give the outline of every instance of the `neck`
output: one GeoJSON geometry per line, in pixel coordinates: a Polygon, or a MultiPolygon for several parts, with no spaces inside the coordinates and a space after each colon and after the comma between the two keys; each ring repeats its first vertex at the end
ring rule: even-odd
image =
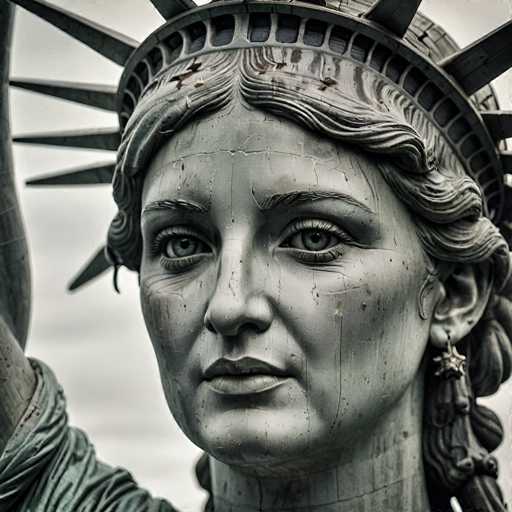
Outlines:
{"type": "Polygon", "coordinates": [[[429,511],[422,458],[422,421],[423,385],[419,384],[412,387],[390,413],[377,424],[371,436],[356,443],[350,443],[350,450],[344,452],[332,467],[306,476],[274,477],[263,478],[247,474],[247,470],[242,471],[237,468],[212,459],[212,486],[215,512],[242,512],[252,511],[279,512],[294,510],[304,512],[312,511],[345,512],[381,512],[385,510],[399,510],[403,512],[429,511]]]}

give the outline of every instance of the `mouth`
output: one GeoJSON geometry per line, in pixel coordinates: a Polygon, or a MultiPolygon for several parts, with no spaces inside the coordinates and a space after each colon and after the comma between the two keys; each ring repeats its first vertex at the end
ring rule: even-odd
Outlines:
{"type": "Polygon", "coordinates": [[[234,360],[223,358],[219,359],[209,366],[204,373],[203,378],[211,389],[218,394],[227,395],[234,395],[238,396],[256,394],[266,392],[274,389],[282,385],[291,377],[289,373],[275,366],[255,358],[245,357],[240,359],[234,360]]]}

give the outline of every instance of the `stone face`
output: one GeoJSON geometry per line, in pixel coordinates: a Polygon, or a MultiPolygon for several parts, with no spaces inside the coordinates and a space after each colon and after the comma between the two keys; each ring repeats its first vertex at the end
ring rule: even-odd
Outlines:
{"type": "MultiPolygon", "coordinates": [[[[192,123],[164,146],[151,163],[145,181],[142,206],[144,248],[141,269],[141,300],[147,325],[158,358],[164,390],[173,415],[191,440],[222,463],[215,471],[242,466],[250,477],[279,475],[283,482],[318,472],[321,476],[311,477],[311,500],[355,502],[356,496],[404,480],[391,491],[397,503],[402,503],[399,494],[421,502],[422,484],[413,493],[409,479],[420,473],[419,459],[406,457],[421,448],[417,431],[423,409],[420,393],[423,372],[418,372],[428,339],[429,325],[419,314],[417,301],[428,266],[410,217],[383,179],[375,162],[349,146],[334,143],[289,122],[235,104],[222,112],[192,123]],[[318,481],[335,477],[326,468],[338,467],[340,487],[323,488],[318,481]],[[410,438],[394,438],[395,430],[411,432],[410,438]],[[404,466],[407,479],[398,468],[404,466]]],[[[246,492],[249,487],[230,473],[234,488],[223,496],[230,501],[236,498],[237,485],[246,492]]],[[[304,506],[304,494],[290,498],[289,506],[304,506]]],[[[431,312],[433,295],[429,296],[426,308],[431,312]]],[[[218,492],[223,477],[217,473],[218,492]]]]}
{"type": "MultiPolygon", "coordinates": [[[[511,155],[497,156],[494,142],[510,123],[496,111],[483,122],[463,92],[424,56],[416,55],[381,26],[403,35],[419,3],[410,1],[400,20],[392,17],[401,2],[381,0],[363,22],[320,7],[259,2],[218,4],[179,18],[185,38],[160,28],[131,56],[136,44],[42,1],[15,0],[52,23],[123,64],[128,61],[116,104],[127,129],[21,137],[15,141],[119,150],[113,187],[119,210],[110,230],[107,253],[101,249],[76,282],[77,286],[113,263],[139,271],[141,304],[169,408],[185,434],[208,454],[211,463],[201,470],[217,512],[259,510],[383,511],[446,510],[453,496],[467,509],[504,512],[493,451],[504,437],[496,416],[474,399],[493,394],[512,372],[512,290],[509,248],[482,200],[482,189],[490,206],[501,190],[500,174],[489,176],[491,163],[482,156],[480,136],[484,138],[500,171],[511,155]],[[466,134],[462,114],[476,132],[466,134]]],[[[30,290],[25,243],[13,183],[6,93],[11,9],[0,12],[4,38],[1,66],[3,87],[0,192],[0,453],[14,430],[34,388],[34,375],[21,349],[26,337],[30,290]]],[[[153,2],[165,17],[194,6],[189,0],[173,4],[153,2]]],[[[445,69],[459,75],[471,50],[445,62],[445,69]]],[[[44,91],[69,98],[70,89],[44,84],[44,91]]],[[[95,168],[72,179],[102,178],[105,169],[95,168]]],[[[509,31],[509,26],[475,46],[489,51],[489,43],[509,31]]],[[[73,100],[91,102],[87,90],[72,93],[73,100]]],[[[490,67],[493,74],[510,60],[502,56],[490,67]]],[[[60,479],[53,479],[51,493],[59,496],[60,479]]],[[[487,82],[473,76],[468,90],[487,82]]],[[[96,473],[84,470],[84,487],[96,473]]],[[[72,473],[72,464],[58,469],[72,473]]]]}

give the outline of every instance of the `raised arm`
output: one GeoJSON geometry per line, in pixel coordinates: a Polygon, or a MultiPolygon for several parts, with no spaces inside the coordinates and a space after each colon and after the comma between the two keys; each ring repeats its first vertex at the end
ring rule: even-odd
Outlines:
{"type": "Polygon", "coordinates": [[[8,98],[9,60],[13,19],[13,7],[7,2],[0,0],[0,190],[0,454],[31,399],[35,383],[35,378],[31,367],[23,352],[27,335],[30,311],[30,276],[27,245],[18,203],[13,172],[8,98]]]}

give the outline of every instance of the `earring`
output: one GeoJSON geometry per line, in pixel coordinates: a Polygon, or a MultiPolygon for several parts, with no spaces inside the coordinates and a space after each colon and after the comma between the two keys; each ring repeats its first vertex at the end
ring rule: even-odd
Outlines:
{"type": "Polygon", "coordinates": [[[452,344],[448,333],[447,342],[447,347],[440,355],[432,359],[438,366],[435,376],[440,377],[445,380],[462,378],[466,373],[466,357],[458,352],[456,348],[452,344]]]}

